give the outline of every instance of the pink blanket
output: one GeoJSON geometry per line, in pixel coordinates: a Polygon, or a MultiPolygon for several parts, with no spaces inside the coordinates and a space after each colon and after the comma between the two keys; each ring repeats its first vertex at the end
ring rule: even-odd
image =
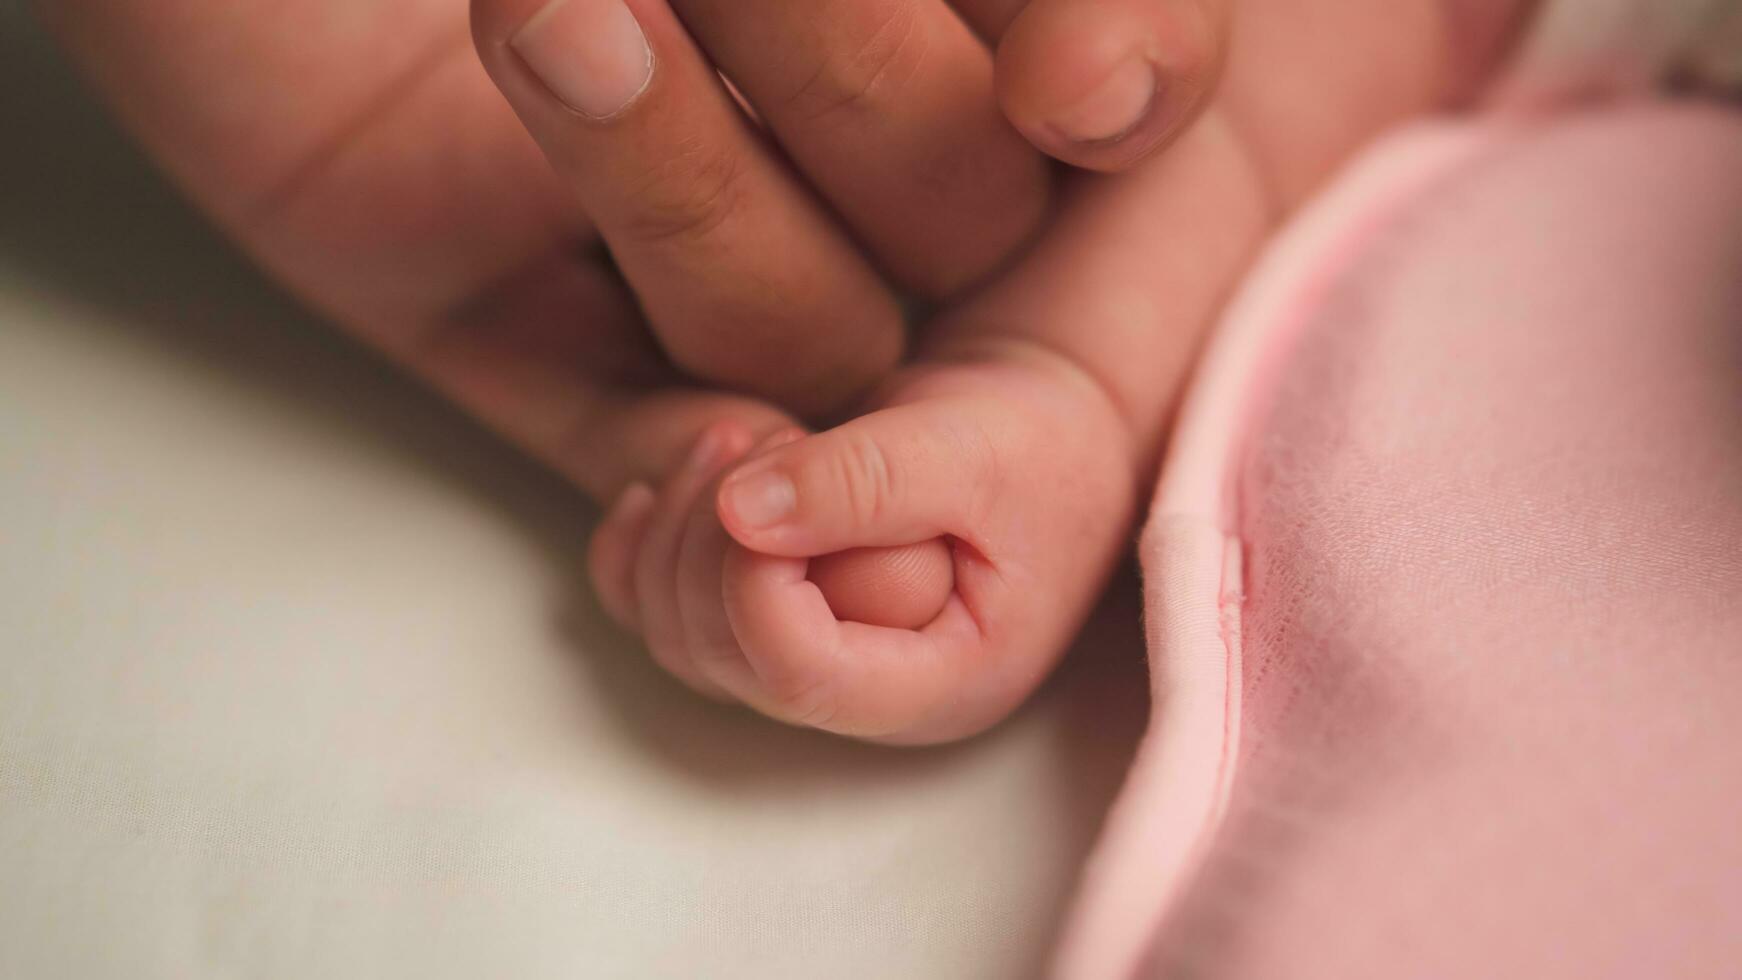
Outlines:
{"type": "Polygon", "coordinates": [[[1089,869],[1057,963],[1063,976],[1414,977],[1734,977],[1742,962],[1742,117],[1719,108],[1642,102],[1553,118],[1423,126],[1375,149],[1281,239],[1252,278],[1219,333],[1183,416],[1143,544],[1155,714],[1139,759],[1089,869]]]}

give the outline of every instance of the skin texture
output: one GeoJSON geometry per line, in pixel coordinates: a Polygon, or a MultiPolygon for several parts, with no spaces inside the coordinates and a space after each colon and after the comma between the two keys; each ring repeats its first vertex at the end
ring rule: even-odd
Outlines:
{"type": "MultiPolygon", "coordinates": [[[[957,91],[986,91],[985,60],[955,38],[903,71],[861,73],[867,51],[887,70],[915,56],[860,20],[772,16],[732,23],[696,3],[706,50],[659,0],[632,0],[664,69],[629,111],[590,123],[554,105],[504,47],[530,0],[58,0],[41,6],[116,109],[183,187],[272,272],[350,329],[603,498],[615,501],[592,547],[600,598],[654,656],[699,691],[848,735],[923,742],[969,735],[1004,716],[1051,668],[1122,549],[1198,336],[1269,228],[1379,126],[1454,100],[1480,62],[1497,15],[1458,15],[1430,0],[1246,0],[1228,18],[1227,69],[1215,98],[1202,97],[1198,122],[1123,178],[1076,180],[1022,259],[1001,272],[1000,242],[1014,243],[1045,206],[1022,190],[1033,163],[1002,137],[967,144],[1019,190],[988,214],[983,199],[928,172],[926,139],[993,131],[957,91]],[[926,329],[918,360],[878,385],[859,419],[809,438],[791,430],[795,410],[811,416],[836,410],[883,375],[899,346],[890,290],[865,275],[902,227],[832,225],[805,201],[899,198],[879,187],[862,149],[890,139],[900,178],[968,203],[947,222],[973,234],[916,237],[941,244],[936,292],[993,274],[926,329]],[[751,31],[817,31],[768,48],[818,56],[829,113],[767,112],[797,168],[758,148],[703,62],[751,31]],[[802,491],[791,521],[750,527],[720,491],[740,463],[780,468],[802,491]],[[822,256],[816,274],[782,281],[777,271],[822,256]],[[920,70],[940,50],[956,52],[935,78],[920,70]],[[602,259],[601,240],[615,251],[629,288],[602,259]],[[926,562],[896,562],[887,549],[920,549],[926,562]],[[808,343],[822,321],[837,343],[808,343]]],[[[962,16],[990,46],[1028,15],[1006,0],[962,0],[962,16]]],[[[993,71],[998,91],[1045,91],[1022,80],[1041,63],[1000,53],[993,71]]],[[[1140,30],[1180,31],[1211,66],[1225,46],[1183,27],[1187,3],[1140,30]]],[[[1035,22],[1076,25],[1037,3],[1035,22]]],[[[933,23],[924,11],[889,6],[912,24],[933,23]]]]}
{"type": "MultiPolygon", "coordinates": [[[[866,415],[814,436],[786,433],[762,443],[728,422],[703,435],[681,475],[657,491],[635,490],[649,511],[637,528],[608,520],[591,556],[599,587],[667,668],[712,696],[735,699],[787,722],[893,743],[933,742],[971,735],[1003,717],[1044,677],[1089,608],[1126,543],[1137,502],[1155,466],[1170,409],[1199,338],[1269,231],[1370,134],[1403,118],[1457,103],[1492,54],[1469,49],[1469,28],[1436,3],[1387,0],[1249,0],[1238,7],[1226,78],[1200,118],[1168,151],[1117,177],[1082,178],[1067,189],[1056,222],[1018,265],[932,325],[918,360],[877,392],[866,415]],[[878,596],[899,595],[905,612],[924,606],[896,566],[844,576],[840,568],[885,548],[928,542],[951,549],[953,575],[935,585],[936,618],[915,630],[884,614],[878,596]],[[743,505],[752,498],[788,500],[791,509],[775,522],[743,505]],[[776,495],[738,493],[773,473],[791,488],[776,495]],[[820,579],[808,570],[818,558],[830,563],[820,579]]],[[[1481,24],[1497,45],[1506,31],[1481,24]]]]}
{"type": "MultiPolygon", "coordinates": [[[[1032,691],[1068,643],[1123,550],[1172,399],[1189,365],[1198,323],[1207,321],[1221,297],[1222,283],[1197,274],[1201,262],[1234,270],[1262,234],[1264,213],[1246,196],[1252,177],[1227,131],[1207,125],[1128,177],[1085,181],[1072,188],[1049,234],[1007,275],[933,324],[918,363],[898,373],[875,397],[876,410],[825,433],[753,446],[754,438],[726,424],[703,439],[686,474],[664,485],[643,528],[602,527],[592,555],[596,582],[663,665],[707,693],[738,699],[779,719],[847,734],[905,743],[961,738],[996,722],[1032,691]],[[859,548],[885,548],[941,539],[952,549],[953,573],[938,616],[918,631],[846,619],[807,573],[807,559],[859,548]],[[738,518],[720,483],[749,478],[755,465],[776,467],[796,484],[797,512],[779,526],[757,528],[738,518]]],[[[903,581],[863,576],[857,608],[872,609],[876,593],[904,590],[903,581]]]]}
{"type": "Polygon", "coordinates": [[[954,547],[946,538],[938,537],[903,546],[844,550],[816,557],[808,562],[806,577],[819,590],[837,619],[917,631],[936,619],[943,610],[954,587],[954,547]]]}
{"type": "MultiPolygon", "coordinates": [[[[593,124],[562,108],[513,55],[506,41],[535,3],[502,0],[44,0],[35,8],[121,119],[183,190],[259,263],[312,307],[442,392],[603,502],[634,481],[662,480],[708,424],[730,418],[765,433],[799,418],[838,417],[888,374],[906,344],[898,286],[941,299],[990,273],[1039,228],[1051,187],[1042,159],[997,115],[989,50],[937,14],[935,0],[855,2],[855,17],[822,17],[822,6],[768,2],[758,44],[790,54],[777,77],[751,76],[752,59],[732,56],[778,131],[772,143],[736,106],[666,0],[633,0],[659,58],[652,83],[629,111],[593,124]],[[933,23],[923,44],[890,45],[877,24],[933,23]]],[[[710,11],[698,0],[681,12],[704,27],[710,11]]]]}
{"type": "Polygon", "coordinates": [[[993,99],[993,54],[946,4],[932,0],[672,0],[686,27],[748,100],[791,157],[897,282],[927,297],[948,296],[983,278],[1037,229],[1049,197],[1046,163],[1003,118],[993,99]]]}

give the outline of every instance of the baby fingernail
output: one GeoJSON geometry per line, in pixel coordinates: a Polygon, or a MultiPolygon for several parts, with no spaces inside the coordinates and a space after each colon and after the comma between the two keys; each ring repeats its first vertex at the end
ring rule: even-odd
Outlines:
{"type": "Polygon", "coordinates": [[[730,481],[725,490],[727,507],[738,521],[749,528],[766,528],[777,524],[792,514],[796,508],[796,489],[790,479],[776,471],[762,471],[730,481]]]}
{"type": "Polygon", "coordinates": [[[1051,122],[1054,127],[1063,137],[1076,142],[1103,142],[1126,136],[1142,122],[1155,98],[1158,85],[1156,75],[1149,63],[1141,58],[1132,58],[1118,68],[1097,88],[1078,102],[1058,114],[1051,122]]]}
{"type": "Polygon", "coordinates": [[[652,79],[654,57],[642,29],[623,0],[552,0],[517,31],[509,43],[523,61],[561,101],[585,116],[602,119],[620,113],[644,91],[652,79]]]}
{"type": "Polygon", "coordinates": [[[708,474],[725,461],[734,444],[741,441],[744,436],[743,430],[719,422],[705,429],[693,445],[684,463],[684,470],[694,474],[708,474]]]}
{"type": "Polygon", "coordinates": [[[652,509],[656,501],[656,494],[646,483],[635,482],[623,490],[605,514],[602,524],[609,525],[627,524],[639,520],[641,516],[652,509]]]}

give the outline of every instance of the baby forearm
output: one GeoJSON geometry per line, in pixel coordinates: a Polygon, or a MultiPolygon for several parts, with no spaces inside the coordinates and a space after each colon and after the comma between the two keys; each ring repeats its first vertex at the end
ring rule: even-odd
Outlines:
{"type": "Polygon", "coordinates": [[[1272,224],[1257,176],[1227,125],[1212,113],[1166,153],[1117,178],[1088,178],[1068,189],[1056,225],[1024,260],[1023,268],[943,324],[928,353],[934,361],[1002,354],[1029,360],[1099,394],[1120,422],[1133,464],[1146,476],[1153,466],[1175,397],[1192,363],[1201,336],[1239,272],[1245,267],[1272,224]]]}
{"type": "Polygon", "coordinates": [[[1117,410],[1134,464],[1145,478],[1153,472],[1177,394],[1204,335],[1230,292],[1276,226],[1368,139],[1401,120],[1448,106],[1466,98],[1479,74],[1489,70],[1530,0],[1328,0],[1300,14],[1298,5],[1253,2],[1240,7],[1253,18],[1215,105],[1174,147],[1130,173],[1114,178],[1088,178],[1071,190],[1057,227],[1025,261],[1041,274],[1012,276],[946,325],[936,343],[940,353],[1017,344],[1092,383],[1117,410]]]}

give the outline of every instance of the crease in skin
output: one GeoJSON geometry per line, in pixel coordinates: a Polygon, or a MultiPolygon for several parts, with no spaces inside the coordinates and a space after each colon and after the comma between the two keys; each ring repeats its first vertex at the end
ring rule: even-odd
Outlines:
{"type": "MultiPolygon", "coordinates": [[[[875,63],[869,76],[848,75],[851,83],[805,111],[805,118],[812,121],[835,114],[841,109],[868,104],[872,96],[885,85],[900,83],[888,77],[898,62],[907,61],[903,74],[907,79],[916,74],[930,51],[929,41],[919,33],[919,18],[916,7],[908,3],[898,3],[891,6],[887,15],[867,37],[850,61],[855,64],[875,63]],[[911,55],[905,54],[915,43],[920,47],[911,55]]],[[[833,75],[836,63],[825,57],[820,59],[805,79],[785,100],[787,108],[795,108],[802,103],[816,99],[818,92],[833,75]]]]}
{"type": "MultiPolygon", "coordinates": [[[[981,588],[962,588],[963,581],[974,576],[990,577],[994,581],[993,590],[1009,593],[1010,583],[996,563],[970,542],[952,535],[943,539],[949,548],[953,577],[951,594],[960,603],[982,644],[992,635],[991,616],[982,607],[981,588]]],[[[946,595],[945,606],[947,610],[949,599],[946,595]]]]}
{"type": "MultiPolygon", "coordinates": [[[[476,325],[504,282],[524,279],[529,270],[549,263],[557,252],[573,252],[572,262],[586,264],[589,253],[605,254],[588,224],[575,228],[565,214],[551,218],[541,233],[527,235],[514,251],[491,263],[480,263],[465,277],[436,287],[411,308],[384,309],[361,306],[355,296],[338,297],[288,271],[285,280],[312,304],[348,328],[347,334],[422,375],[418,363],[442,343],[444,333],[476,325]]],[[[377,127],[390,120],[444,72],[477,58],[469,28],[439,34],[409,66],[376,88],[374,94],[286,171],[283,177],[239,206],[234,217],[224,222],[240,240],[266,239],[280,218],[308,195],[321,189],[332,168],[377,127]]],[[[270,268],[279,265],[269,252],[259,256],[270,268]]],[[[448,391],[445,385],[426,377],[439,390],[448,391]]],[[[589,259],[594,265],[606,266],[598,257],[589,259]]]]}
{"type": "Polygon", "coordinates": [[[935,538],[905,546],[875,549],[853,549],[811,559],[806,577],[819,588],[837,619],[891,628],[919,630],[936,619],[955,590],[954,554],[944,538],[935,538]]]}
{"type": "Polygon", "coordinates": [[[257,231],[294,202],[310,187],[316,185],[331,165],[380,121],[389,116],[426,82],[457,56],[471,56],[473,51],[470,28],[439,35],[428,45],[427,50],[402,72],[385,83],[349,118],[333,128],[331,134],[288,170],[285,177],[239,208],[238,229],[245,231],[257,231]]]}
{"type": "Polygon", "coordinates": [[[927,354],[937,359],[969,363],[977,361],[993,361],[1016,367],[1031,368],[1048,372],[1049,376],[1062,379],[1073,388],[1086,392],[1105,407],[1118,420],[1122,444],[1129,448],[1134,459],[1140,455],[1135,412],[1117,393],[1112,381],[1094,368],[1087,360],[1073,353],[1064,344],[1033,336],[988,333],[951,340],[937,345],[927,354]],[[1050,371],[1040,365],[1051,365],[1050,371]]]}

